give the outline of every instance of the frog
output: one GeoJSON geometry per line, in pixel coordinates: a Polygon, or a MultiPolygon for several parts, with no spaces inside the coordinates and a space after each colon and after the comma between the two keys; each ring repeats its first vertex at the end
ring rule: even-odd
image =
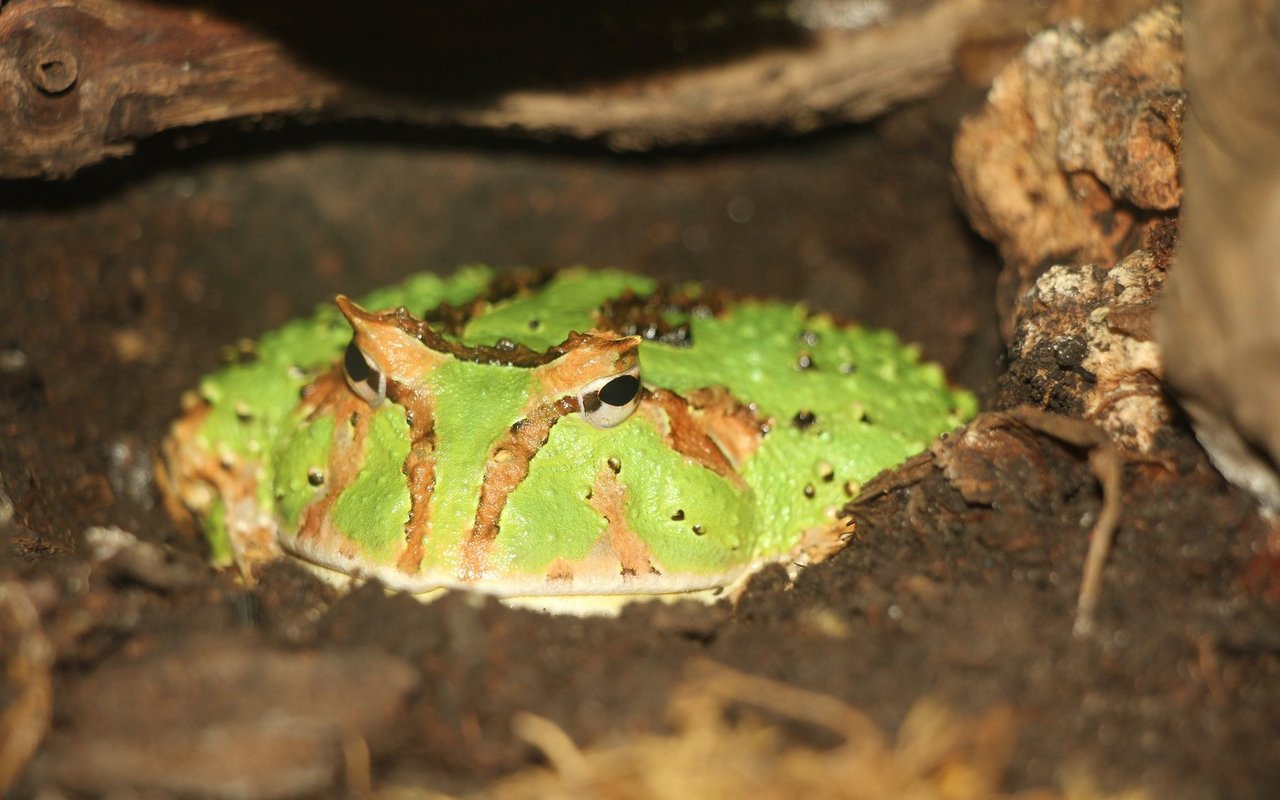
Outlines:
{"type": "Polygon", "coordinates": [[[581,268],[535,271],[469,266],[446,276],[427,271],[353,301],[344,295],[262,337],[184,396],[183,410],[161,445],[156,477],[171,514],[204,534],[212,561],[250,578],[262,564],[290,558],[338,581],[373,582],[422,597],[463,589],[505,600],[721,596],[773,562],[795,571],[837,553],[856,532],[844,509],[870,477],[911,457],[976,413],[976,399],[890,331],[865,327],[793,302],[741,296],[691,283],[669,284],[631,272],[581,268]]]}

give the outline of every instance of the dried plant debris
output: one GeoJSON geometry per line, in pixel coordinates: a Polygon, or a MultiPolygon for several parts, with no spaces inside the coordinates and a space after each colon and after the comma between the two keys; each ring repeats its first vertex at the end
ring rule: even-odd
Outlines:
{"type": "Polygon", "coordinates": [[[963,123],[954,144],[954,160],[967,213],[977,231],[997,245],[1005,264],[999,303],[1008,333],[1012,306],[1047,264],[1096,262],[1107,267],[1136,247],[1155,220],[1175,211],[1181,199],[1177,160],[1184,95],[1182,84],[1181,14],[1174,4],[1165,4],[1134,19],[1129,25],[1096,42],[1079,25],[1067,25],[1039,34],[1017,59],[996,77],[983,110],[963,123]]]}
{"type": "Polygon", "coordinates": [[[1108,269],[1093,264],[1052,267],[1023,295],[1014,310],[1014,335],[1010,347],[1011,365],[1003,379],[997,406],[1032,403],[1054,411],[1096,422],[1122,447],[1148,453],[1175,415],[1161,384],[1163,370],[1153,331],[1155,303],[1165,278],[1164,261],[1148,250],[1137,250],[1108,269]]]}
{"type": "Polygon", "coordinates": [[[14,580],[0,581],[0,795],[5,795],[41,743],[49,727],[52,710],[52,681],[53,649],[41,626],[38,610],[22,583],[14,580]]]}
{"type": "MultiPolygon", "coordinates": [[[[562,730],[544,718],[526,714],[516,720],[516,732],[544,753],[553,768],[522,771],[479,795],[504,800],[523,798],[610,798],[690,797],[695,798],[772,797],[962,800],[1013,798],[1043,800],[1108,796],[1079,787],[1068,792],[1048,788],[1009,792],[1004,785],[1018,731],[1017,714],[1003,705],[974,718],[960,719],[938,702],[922,700],[908,713],[895,738],[887,735],[868,716],[834,698],[739,672],[710,662],[700,662],[690,680],[674,694],[670,708],[675,733],[638,736],[611,746],[580,750],[562,730]],[[779,725],[754,712],[762,711],[775,720],[811,725],[838,738],[837,746],[825,749],[788,742],[779,725]]],[[[1140,798],[1145,795],[1136,792],[1112,797],[1140,798]]]]}
{"type": "Polygon", "coordinates": [[[204,565],[192,557],[140,539],[134,534],[114,526],[91,526],[84,532],[83,541],[97,572],[114,581],[138,584],[158,591],[181,590],[197,586],[205,574],[204,565]]]}

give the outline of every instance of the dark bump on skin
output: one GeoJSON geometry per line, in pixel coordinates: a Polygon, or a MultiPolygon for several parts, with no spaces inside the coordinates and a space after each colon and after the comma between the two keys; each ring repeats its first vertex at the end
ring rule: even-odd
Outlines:
{"type": "Polygon", "coordinates": [[[348,421],[350,426],[354,428],[358,426],[360,419],[360,415],[358,411],[352,411],[348,421]]]}
{"type": "Polygon", "coordinates": [[[815,364],[810,354],[806,352],[799,354],[796,363],[796,369],[802,371],[810,370],[815,368],[815,364]]]}
{"type": "Polygon", "coordinates": [[[695,535],[700,536],[704,535],[705,531],[703,526],[699,524],[692,525],[692,531],[695,535]]]}
{"type": "Polygon", "coordinates": [[[510,433],[517,434],[526,424],[526,419],[522,418],[512,423],[509,429],[510,433]]]}
{"type": "Polygon", "coordinates": [[[722,313],[729,300],[727,295],[705,293],[690,287],[668,286],[664,285],[649,293],[641,294],[629,289],[616,297],[607,300],[596,310],[596,322],[599,327],[624,336],[636,335],[649,342],[679,347],[689,347],[694,343],[690,324],[680,317],[695,317],[708,318],[722,313]]]}
{"type": "Polygon", "coordinates": [[[796,413],[792,420],[793,426],[800,430],[805,430],[812,426],[817,420],[817,415],[806,409],[796,413]]]}
{"type": "Polygon", "coordinates": [[[615,457],[611,457],[606,461],[609,468],[615,475],[620,473],[622,466],[620,460],[615,457]]]}
{"type": "Polygon", "coordinates": [[[308,469],[307,476],[308,483],[313,487],[317,487],[323,485],[325,481],[324,473],[315,467],[308,469]]]}
{"type": "Polygon", "coordinates": [[[586,500],[591,500],[594,495],[593,489],[588,487],[585,497],[586,500]]]}
{"type": "Polygon", "coordinates": [[[530,331],[534,331],[538,330],[541,326],[541,321],[537,319],[531,319],[528,323],[528,327],[530,331]]]}
{"type": "Polygon", "coordinates": [[[809,329],[805,329],[800,331],[797,337],[798,341],[810,347],[815,346],[819,343],[820,337],[815,331],[809,329]]]}
{"type": "Polygon", "coordinates": [[[683,509],[679,509],[671,516],[671,520],[676,521],[680,521],[684,520],[685,516],[683,509]]]}
{"type": "Polygon", "coordinates": [[[816,493],[815,487],[810,483],[806,484],[803,491],[806,498],[811,499],[815,497],[816,493]]]}
{"type": "Polygon", "coordinates": [[[251,409],[243,402],[236,403],[234,410],[236,416],[239,422],[246,423],[252,420],[254,415],[251,409]]]}
{"type": "Polygon", "coordinates": [[[839,370],[841,374],[850,375],[857,371],[856,364],[849,362],[839,365],[839,370]]]}

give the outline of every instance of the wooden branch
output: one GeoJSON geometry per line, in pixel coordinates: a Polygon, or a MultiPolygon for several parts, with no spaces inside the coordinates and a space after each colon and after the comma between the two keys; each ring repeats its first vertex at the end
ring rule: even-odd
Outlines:
{"type": "MultiPolygon", "coordinates": [[[[616,7],[598,0],[569,0],[564,9],[508,0],[442,3],[383,1],[358,4],[294,0],[266,3],[224,1],[193,8],[144,0],[12,0],[0,6],[0,178],[66,176],[87,165],[130,153],[138,140],[165,130],[223,120],[256,120],[266,116],[406,121],[413,124],[510,131],[528,136],[596,139],[623,151],[704,142],[772,130],[796,131],[872,117],[895,103],[928,93],[946,79],[962,32],[996,0],[937,0],[909,3],[916,10],[880,20],[796,15],[797,0],[788,19],[741,16],[717,39],[712,22],[737,7],[758,15],[755,4],[700,0],[667,8],[663,3],[616,7]],[[654,22],[652,8],[665,9],[666,16],[654,22]]],[[[827,7],[854,9],[859,3],[828,2],[827,7]]]]}

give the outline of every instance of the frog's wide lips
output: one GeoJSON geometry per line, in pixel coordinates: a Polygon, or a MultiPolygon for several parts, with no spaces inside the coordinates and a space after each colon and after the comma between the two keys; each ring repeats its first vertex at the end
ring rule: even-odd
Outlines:
{"type": "Polygon", "coordinates": [[[360,580],[376,580],[389,588],[415,595],[441,590],[465,590],[502,598],[565,596],[658,596],[687,594],[722,588],[731,585],[757,571],[761,566],[780,560],[775,557],[764,557],[716,571],[689,573],[645,573],[629,575],[619,573],[616,568],[609,571],[581,572],[569,580],[550,578],[543,574],[483,575],[473,580],[462,579],[451,573],[427,572],[412,575],[390,566],[373,566],[332,551],[316,551],[305,541],[295,541],[286,545],[286,550],[302,559],[314,568],[360,580]]]}

